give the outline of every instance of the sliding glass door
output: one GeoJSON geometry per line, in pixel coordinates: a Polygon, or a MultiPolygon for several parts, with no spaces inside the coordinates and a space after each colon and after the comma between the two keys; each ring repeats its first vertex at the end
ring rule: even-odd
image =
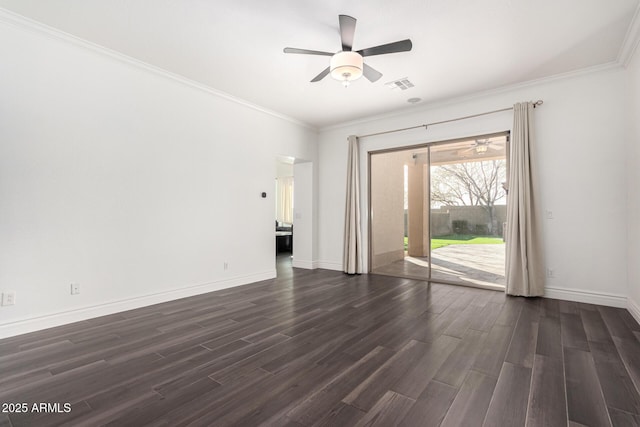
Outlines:
{"type": "Polygon", "coordinates": [[[504,286],[504,247],[503,232],[506,213],[508,134],[503,133],[428,144],[421,146],[370,153],[369,160],[370,184],[370,272],[448,283],[466,284],[485,287],[504,286]]]}
{"type": "Polygon", "coordinates": [[[419,149],[397,150],[386,152],[372,153],[369,158],[370,182],[370,251],[369,266],[371,272],[381,274],[406,277],[429,278],[429,218],[428,199],[424,197],[428,191],[428,147],[419,149]]]}

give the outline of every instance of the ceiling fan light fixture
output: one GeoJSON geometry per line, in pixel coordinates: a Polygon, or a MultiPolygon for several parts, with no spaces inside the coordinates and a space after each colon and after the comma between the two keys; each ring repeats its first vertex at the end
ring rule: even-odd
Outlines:
{"type": "Polygon", "coordinates": [[[363,73],[363,57],[356,52],[350,51],[344,51],[334,54],[330,61],[330,73],[332,77],[337,80],[342,81],[344,86],[347,87],[349,83],[362,77],[363,73]]]}
{"type": "Polygon", "coordinates": [[[408,39],[376,46],[353,52],[353,40],[357,19],[347,15],[339,15],[339,26],[342,51],[335,53],[322,51],[287,47],[282,51],[286,54],[301,54],[327,56],[331,57],[330,64],[311,80],[311,83],[319,82],[329,74],[335,79],[341,81],[345,87],[348,87],[351,81],[359,79],[363,76],[372,83],[377,82],[383,74],[364,62],[363,57],[411,51],[413,43],[408,39]]]}
{"type": "Polygon", "coordinates": [[[475,149],[478,154],[484,153],[488,151],[488,149],[487,145],[477,145],[475,149]]]}

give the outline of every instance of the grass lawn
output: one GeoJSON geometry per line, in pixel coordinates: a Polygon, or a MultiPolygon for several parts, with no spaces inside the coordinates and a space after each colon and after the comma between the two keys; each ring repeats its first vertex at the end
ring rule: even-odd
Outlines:
{"type": "MultiPolygon", "coordinates": [[[[504,242],[501,237],[489,236],[461,235],[450,235],[446,236],[440,236],[431,240],[431,250],[450,245],[461,244],[503,244],[504,242]]],[[[407,250],[408,243],[408,239],[406,236],[404,239],[405,250],[407,250]]]]}

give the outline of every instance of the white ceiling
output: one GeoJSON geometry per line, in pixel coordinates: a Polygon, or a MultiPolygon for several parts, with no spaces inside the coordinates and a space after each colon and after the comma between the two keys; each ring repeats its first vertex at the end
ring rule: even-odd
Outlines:
{"type": "Polygon", "coordinates": [[[127,55],[314,126],[321,127],[408,107],[407,98],[418,97],[425,103],[612,62],[616,60],[640,0],[370,0],[366,1],[328,0],[175,0],[171,1],[131,0],[0,0],[0,7],[127,55]],[[318,84],[308,82],[328,65],[329,57],[285,54],[281,50],[287,46],[334,52],[340,49],[338,14],[348,14],[358,19],[353,50],[408,38],[414,42],[411,52],[365,58],[365,62],[385,74],[377,83],[371,83],[363,78],[346,88],[328,76],[318,84]],[[405,91],[387,89],[384,83],[407,76],[416,86],[405,91]]]}

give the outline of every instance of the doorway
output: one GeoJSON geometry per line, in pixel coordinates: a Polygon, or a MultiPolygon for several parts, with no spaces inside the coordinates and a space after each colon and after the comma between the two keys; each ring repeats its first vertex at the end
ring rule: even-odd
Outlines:
{"type": "Polygon", "coordinates": [[[369,251],[369,272],[376,274],[390,275],[439,282],[502,289],[505,283],[504,267],[505,257],[504,226],[506,216],[509,134],[505,132],[369,153],[369,202],[370,206],[369,251]]]}
{"type": "Polygon", "coordinates": [[[294,158],[281,156],[276,159],[275,198],[275,240],[276,270],[279,276],[291,269],[293,253],[293,234],[294,212],[294,158]]]}
{"type": "Polygon", "coordinates": [[[314,256],[314,241],[316,233],[314,195],[317,191],[314,186],[314,165],[312,161],[294,157],[278,156],[276,160],[275,207],[275,234],[274,239],[276,256],[275,257],[278,276],[283,271],[290,275],[293,268],[311,269],[315,268],[313,260],[314,256]]]}

